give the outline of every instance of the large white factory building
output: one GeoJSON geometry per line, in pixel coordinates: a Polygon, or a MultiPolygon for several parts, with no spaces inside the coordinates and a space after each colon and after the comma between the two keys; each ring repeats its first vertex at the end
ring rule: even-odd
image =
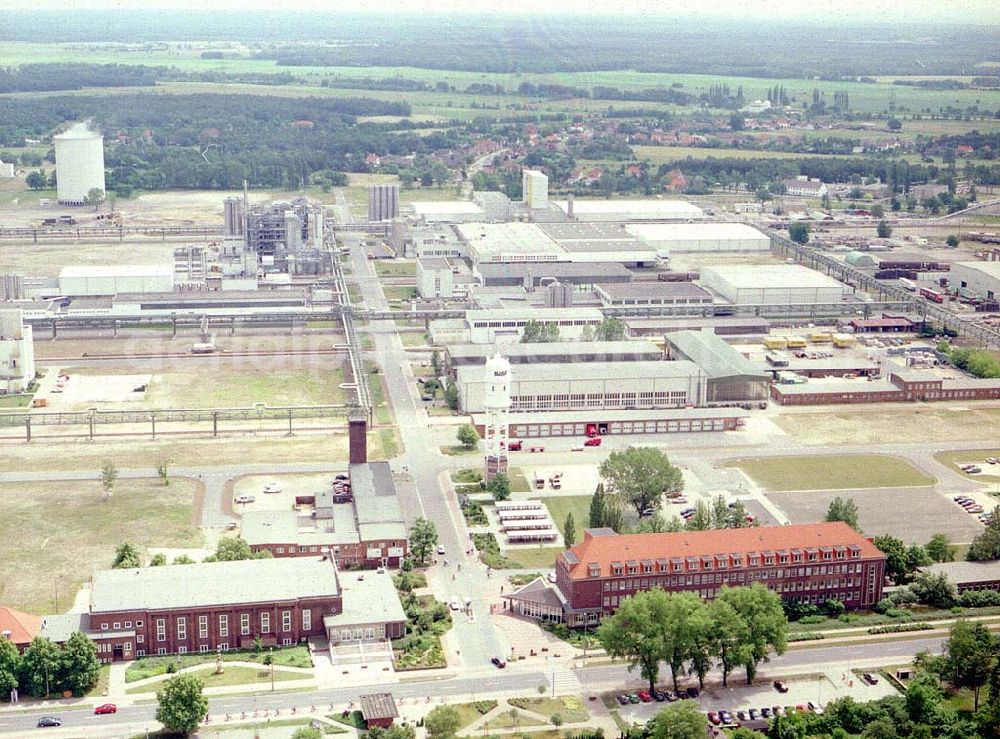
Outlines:
{"type": "MultiPolygon", "coordinates": [[[[697,365],[688,361],[637,361],[633,362],[592,362],[561,364],[519,364],[511,379],[511,412],[535,411],[681,408],[703,404],[705,396],[706,375],[697,365]]],[[[483,412],[487,382],[486,365],[460,366],[457,370],[457,385],[461,407],[467,413],[483,412]]]]}
{"type": "Polygon", "coordinates": [[[149,293],[172,292],[174,288],[174,264],[154,264],[150,265],[105,266],[72,266],[62,268],[59,277],[59,293],[69,297],[100,296],[112,296],[122,293],[149,293]]]}
{"type": "Polygon", "coordinates": [[[57,196],[60,204],[69,205],[82,205],[87,203],[88,192],[95,189],[105,192],[105,178],[103,136],[83,123],[77,123],[64,132],[53,136],[55,152],[57,183],[57,196]]]}
{"type": "Polygon", "coordinates": [[[700,274],[700,284],[722,296],[727,300],[738,305],[779,304],[840,303],[848,289],[835,279],[801,265],[780,264],[776,265],[741,265],[704,267],[700,274]]]}

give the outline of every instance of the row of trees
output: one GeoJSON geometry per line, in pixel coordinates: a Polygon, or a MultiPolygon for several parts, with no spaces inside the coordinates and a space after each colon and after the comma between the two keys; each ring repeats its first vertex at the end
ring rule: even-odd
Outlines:
{"type": "MultiPolygon", "coordinates": [[[[268,550],[253,552],[247,542],[240,537],[224,537],[219,540],[215,553],[202,560],[204,562],[234,561],[252,559],[267,559],[273,556],[268,550]]],[[[142,551],[138,546],[131,542],[126,541],[118,545],[112,565],[112,569],[128,569],[142,567],[142,551]]],[[[164,566],[168,564],[165,554],[159,553],[150,558],[149,566],[164,566]]],[[[196,562],[187,555],[183,554],[174,558],[172,564],[177,565],[192,564],[196,562]]]]}
{"type": "Polygon", "coordinates": [[[98,682],[100,667],[93,642],[81,632],[75,631],[62,646],[46,638],[37,635],[21,655],[11,641],[4,637],[0,637],[0,696],[7,698],[15,688],[36,697],[46,697],[53,693],[68,691],[77,696],[83,695],[98,682]]]}
{"type": "Polygon", "coordinates": [[[737,667],[745,670],[747,684],[752,683],[759,664],[768,661],[770,653],[783,654],[787,641],[787,623],[780,597],[758,582],[748,587],[722,587],[715,600],[705,601],[694,592],[668,593],[660,589],[642,591],[624,600],[614,614],[604,618],[595,635],[609,655],[627,661],[629,670],[638,668],[652,691],[658,678],[661,662],[669,669],[674,688],[678,690],[678,678],[688,674],[695,675],[702,687],[707,674],[717,662],[722,672],[723,685],[727,685],[729,676],[737,667]]]}

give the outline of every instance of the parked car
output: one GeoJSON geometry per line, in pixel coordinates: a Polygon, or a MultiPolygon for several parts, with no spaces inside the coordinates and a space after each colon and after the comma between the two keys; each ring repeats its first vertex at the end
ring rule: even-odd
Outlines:
{"type": "Polygon", "coordinates": [[[997,464],[999,460],[995,457],[986,457],[986,462],[992,465],[997,464]]]}
{"type": "Polygon", "coordinates": [[[251,503],[255,501],[255,496],[246,494],[241,494],[234,499],[237,504],[246,504],[251,503]]]}
{"type": "Polygon", "coordinates": [[[656,702],[664,702],[666,699],[666,693],[657,689],[652,692],[652,696],[656,702]]]}
{"type": "Polygon", "coordinates": [[[984,512],[984,508],[980,505],[975,505],[967,508],[967,512],[971,514],[980,514],[984,512]]]}
{"type": "Polygon", "coordinates": [[[716,711],[710,711],[707,713],[707,717],[710,723],[717,726],[721,724],[721,717],[716,711]]]}
{"type": "Polygon", "coordinates": [[[456,597],[452,597],[449,602],[449,606],[452,610],[457,611],[461,609],[461,605],[459,599],[456,597]]]}
{"type": "Polygon", "coordinates": [[[960,495],[954,497],[953,500],[958,503],[963,503],[963,502],[971,500],[971,499],[966,496],[962,496],[960,495]]]}
{"type": "Polygon", "coordinates": [[[230,522],[225,525],[225,530],[230,531],[235,530],[238,528],[238,524],[235,522],[230,522]]]}
{"type": "Polygon", "coordinates": [[[748,714],[751,720],[757,720],[760,716],[759,711],[755,708],[751,708],[748,710],[748,714]]]}
{"type": "Polygon", "coordinates": [[[508,451],[522,451],[523,441],[519,440],[515,440],[508,443],[508,451]]]}
{"type": "Polygon", "coordinates": [[[765,706],[760,709],[760,714],[762,718],[770,718],[773,712],[771,708],[765,706]]]}
{"type": "Polygon", "coordinates": [[[748,713],[744,710],[738,710],[736,714],[737,719],[742,722],[748,720],[748,713]]]}
{"type": "Polygon", "coordinates": [[[818,704],[811,701],[810,700],[807,704],[808,709],[814,713],[818,715],[822,715],[824,711],[822,707],[818,704]]]}
{"type": "Polygon", "coordinates": [[[37,723],[37,727],[57,727],[61,726],[61,721],[59,718],[50,716],[44,716],[39,719],[37,723]]]}
{"type": "Polygon", "coordinates": [[[626,705],[629,703],[628,696],[624,694],[617,694],[616,699],[620,705],[626,705]]]}
{"type": "Polygon", "coordinates": [[[975,465],[965,470],[966,473],[972,475],[981,473],[982,471],[981,467],[975,465]]]}
{"type": "Polygon", "coordinates": [[[117,710],[117,708],[115,704],[108,703],[97,706],[94,710],[94,715],[115,714],[117,710]]]}
{"type": "Polygon", "coordinates": [[[777,705],[772,707],[772,711],[775,716],[785,716],[785,710],[781,705],[777,705]]]}
{"type": "Polygon", "coordinates": [[[637,694],[633,693],[632,694],[628,694],[628,699],[630,704],[636,704],[640,703],[640,700],[637,694]]]}
{"type": "Polygon", "coordinates": [[[862,680],[866,683],[870,685],[875,685],[879,683],[879,678],[875,675],[871,673],[862,673],[862,680]]]}
{"type": "Polygon", "coordinates": [[[645,703],[648,703],[652,701],[652,697],[650,693],[646,691],[638,691],[637,694],[640,700],[645,703]]]}
{"type": "Polygon", "coordinates": [[[667,702],[674,702],[679,699],[677,694],[672,691],[665,691],[665,695],[667,702]]]}
{"type": "Polygon", "coordinates": [[[773,683],[773,687],[780,693],[788,693],[788,688],[787,684],[784,681],[776,680],[773,683]]]}
{"type": "Polygon", "coordinates": [[[335,481],[345,481],[349,480],[349,476],[345,474],[337,474],[334,478],[335,481]]]}
{"type": "Polygon", "coordinates": [[[265,485],[263,489],[263,493],[268,494],[276,494],[281,492],[281,488],[279,484],[275,483],[270,483],[265,485]]]}
{"type": "Polygon", "coordinates": [[[733,723],[733,716],[729,711],[725,710],[721,710],[719,713],[722,723],[728,725],[733,723]]]}
{"type": "Polygon", "coordinates": [[[498,656],[494,656],[491,660],[492,664],[499,669],[505,668],[507,663],[503,658],[498,656]]]}
{"type": "Polygon", "coordinates": [[[439,555],[444,555],[445,553],[445,549],[443,545],[438,545],[436,548],[436,553],[439,555]]]}
{"type": "Polygon", "coordinates": [[[679,505],[687,504],[688,502],[686,498],[682,497],[678,497],[676,498],[672,498],[670,501],[672,504],[679,505]]]}
{"type": "Polygon", "coordinates": [[[688,698],[695,699],[699,697],[700,693],[699,689],[696,687],[690,687],[685,690],[685,693],[688,698]]]}
{"type": "Polygon", "coordinates": [[[588,439],[584,442],[584,446],[589,447],[597,447],[601,446],[602,442],[602,437],[593,437],[588,439]]]}

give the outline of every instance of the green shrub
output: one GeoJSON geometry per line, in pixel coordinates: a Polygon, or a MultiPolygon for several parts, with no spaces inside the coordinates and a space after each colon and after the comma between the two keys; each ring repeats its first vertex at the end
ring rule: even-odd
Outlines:
{"type": "Polygon", "coordinates": [[[868,629],[868,634],[879,634],[898,633],[929,630],[935,627],[925,622],[913,622],[915,623],[892,624],[872,627],[868,629]]]}

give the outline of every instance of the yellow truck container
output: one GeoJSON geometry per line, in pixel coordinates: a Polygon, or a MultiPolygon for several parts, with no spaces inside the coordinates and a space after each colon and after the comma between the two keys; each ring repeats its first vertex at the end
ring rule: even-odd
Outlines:
{"type": "Polygon", "coordinates": [[[802,348],[806,348],[807,342],[804,337],[794,336],[788,336],[786,340],[786,344],[788,349],[802,348]]]}
{"type": "Polygon", "coordinates": [[[830,343],[832,340],[832,335],[828,332],[814,332],[809,335],[809,340],[813,343],[830,343]]]}
{"type": "Polygon", "coordinates": [[[768,349],[774,350],[787,348],[787,338],[780,336],[769,336],[764,338],[764,346],[768,349]]]}
{"type": "Polygon", "coordinates": [[[855,336],[851,334],[835,333],[832,337],[833,345],[837,348],[847,348],[856,346],[857,340],[855,336]]]}

